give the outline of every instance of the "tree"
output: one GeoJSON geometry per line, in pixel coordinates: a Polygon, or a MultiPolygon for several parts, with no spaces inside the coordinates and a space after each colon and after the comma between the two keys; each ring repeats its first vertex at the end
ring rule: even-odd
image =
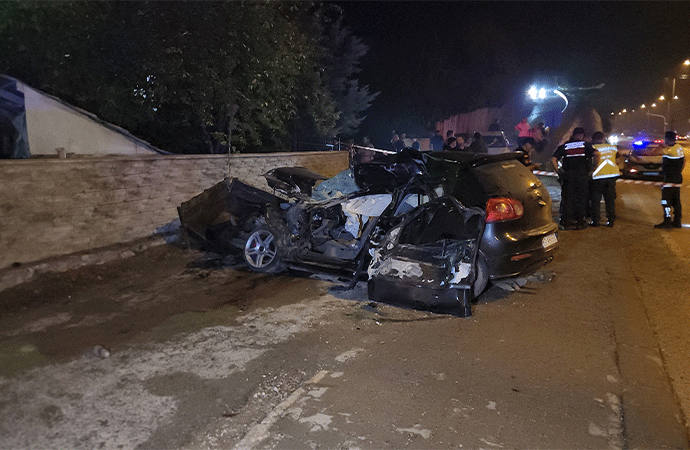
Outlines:
{"type": "Polygon", "coordinates": [[[323,67],[325,82],[335,101],[336,107],[340,114],[333,134],[352,135],[357,129],[363,119],[361,113],[369,107],[378,93],[370,94],[368,86],[360,87],[356,75],[360,72],[359,61],[368,52],[368,47],[358,38],[352,35],[350,31],[342,25],[343,16],[340,8],[331,4],[323,6],[316,16],[321,32],[320,40],[321,48],[320,66],[323,67]]]}
{"type": "Polygon", "coordinates": [[[298,111],[293,124],[293,140],[320,140],[328,137],[353,135],[364,118],[363,114],[371,105],[378,93],[369,93],[369,86],[360,86],[356,76],[360,71],[359,62],[369,49],[342,24],[343,10],[335,4],[318,4],[303,5],[297,16],[302,28],[311,38],[315,46],[313,67],[302,74],[302,83],[297,102],[298,111]]]}
{"type": "MultiPolygon", "coordinates": [[[[161,148],[178,153],[225,153],[232,145],[243,151],[285,150],[297,123],[304,125],[312,136],[325,136],[342,126],[352,127],[362,110],[367,107],[368,90],[358,87],[352,71],[339,85],[330,74],[333,68],[322,68],[327,41],[318,26],[305,20],[305,12],[315,6],[296,2],[99,2],[81,1],[77,2],[6,2],[0,12],[0,72],[6,73],[123,127],[161,148]]],[[[361,54],[363,48],[355,46],[355,54],[361,54]]]]}

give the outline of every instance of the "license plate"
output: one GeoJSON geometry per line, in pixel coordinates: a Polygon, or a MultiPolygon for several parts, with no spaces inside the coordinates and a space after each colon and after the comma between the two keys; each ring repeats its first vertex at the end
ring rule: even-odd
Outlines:
{"type": "Polygon", "coordinates": [[[544,248],[548,248],[556,244],[557,244],[558,241],[555,233],[550,235],[546,236],[542,239],[542,247],[544,248]]]}
{"type": "Polygon", "coordinates": [[[658,172],[643,172],[643,175],[652,176],[656,176],[661,174],[658,172]]]}

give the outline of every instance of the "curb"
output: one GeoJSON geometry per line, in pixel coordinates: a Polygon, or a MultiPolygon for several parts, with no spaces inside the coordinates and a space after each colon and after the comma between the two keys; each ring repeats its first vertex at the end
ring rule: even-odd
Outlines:
{"type": "Polygon", "coordinates": [[[0,291],[30,281],[37,275],[50,272],[63,272],[87,266],[98,265],[117,260],[130,258],[146,250],[163,244],[167,242],[164,236],[154,236],[133,241],[61,256],[53,257],[32,263],[24,264],[18,267],[12,267],[0,270],[0,291]]]}

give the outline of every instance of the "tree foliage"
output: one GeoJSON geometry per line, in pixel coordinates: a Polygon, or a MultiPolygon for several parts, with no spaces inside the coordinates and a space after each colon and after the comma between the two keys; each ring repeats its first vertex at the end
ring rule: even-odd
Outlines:
{"type": "Polygon", "coordinates": [[[366,51],[366,47],[342,27],[337,18],[338,11],[317,4],[297,2],[158,2],[122,2],[71,1],[67,2],[5,2],[0,13],[0,71],[94,113],[105,120],[119,125],[161,148],[178,153],[218,153],[227,151],[230,136],[233,147],[243,151],[286,150],[291,139],[303,136],[313,139],[351,131],[358,126],[362,113],[374,100],[367,87],[359,87],[356,78],[358,60],[366,51]],[[320,12],[328,9],[328,18],[320,12]]]}

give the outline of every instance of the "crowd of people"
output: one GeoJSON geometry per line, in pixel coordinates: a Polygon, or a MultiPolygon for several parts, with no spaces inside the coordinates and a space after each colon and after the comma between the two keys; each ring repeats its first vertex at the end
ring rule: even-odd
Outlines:
{"type": "MultiPolygon", "coordinates": [[[[600,204],[603,197],[607,219],[606,226],[613,227],[616,217],[616,181],[621,175],[617,162],[619,155],[617,147],[606,142],[603,132],[597,131],[589,138],[583,128],[578,127],[573,130],[570,139],[556,149],[551,159],[551,163],[558,176],[561,186],[560,219],[559,228],[565,230],[580,230],[589,226],[596,227],[600,226],[601,208],[600,204]]],[[[681,228],[682,210],[680,199],[680,187],[684,162],[684,148],[676,142],[676,131],[666,131],[664,141],[665,145],[656,149],[656,154],[662,156],[662,167],[663,181],[661,202],[663,210],[663,221],[654,228],[681,228]]]]}
{"type": "MultiPolygon", "coordinates": [[[[473,153],[488,153],[487,145],[480,132],[469,133],[455,133],[451,130],[447,130],[444,136],[439,128],[429,140],[429,151],[465,151],[473,153]]],[[[526,135],[521,130],[518,142],[519,150],[525,148],[524,144],[526,136],[534,140],[529,145],[529,153],[542,150],[546,145],[546,137],[548,130],[542,121],[530,129],[526,118],[520,123],[527,127],[526,135]]],[[[398,152],[407,147],[420,150],[421,146],[419,140],[406,137],[405,133],[399,134],[393,130],[389,144],[379,150],[398,152]]],[[[365,148],[373,148],[369,139],[366,135],[360,144],[356,146],[353,139],[348,141],[348,147],[357,160],[362,159],[364,163],[373,157],[373,153],[365,148]]],[[[499,119],[495,119],[488,128],[489,132],[501,131],[499,119]]]]}
{"type": "Polygon", "coordinates": [[[541,153],[546,147],[548,143],[547,137],[548,135],[548,127],[545,126],[544,122],[540,122],[534,126],[530,126],[526,117],[513,128],[518,132],[518,146],[522,146],[525,140],[529,138],[534,139],[534,150],[541,153]]]}
{"type": "Polygon", "coordinates": [[[445,139],[441,138],[440,131],[431,139],[431,150],[436,151],[463,151],[471,153],[487,153],[488,151],[486,144],[483,139],[481,133],[477,132],[473,133],[471,137],[467,134],[463,133],[455,133],[451,130],[447,130],[445,139]]]}
{"type": "MultiPolygon", "coordinates": [[[[560,219],[559,226],[561,230],[580,230],[588,226],[597,227],[601,225],[601,200],[605,201],[606,227],[613,227],[616,219],[616,181],[621,175],[618,164],[620,156],[616,147],[607,142],[602,131],[597,131],[589,137],[582,127],[576,127],[567,141],[556,149],[550,161],[561,185],[560,219]]],[[[676,143],[676,132],[668,131],[665,135],[665,146],[657,148],[657,154],[663,156],[662,170],[665,184],[662,188],[663,221],[654,227],[658,228],[681,228],[682,208],[680,201],[680,187],[684,162],[683,146],[676,143]]],[[[514,149],[521,154],[517,159],[531,171],[540,168],[533,161],[534,152],[542,151],[546,145],[548,130],[541,121],[532,128],[525,118],[515,128],[518,133],[518,148],[514,149]]],[[[487,148],[481,134],[476,132],[471,136],[447,130],[445,138],[438,129],[430,141],[430,151],[464,151],[472,153],[487,153],[487,148]]],[[[355,145],[353,140],[348,141],[351,163],[372,161],[381,150],[375,150],[369,138],[364,136],[360,145],[355,145]]],[[[393,132],[389,147],[383,152],[398,152],[407,147],[420,149],[419,141],[393,132]]],[[[500,126],[497,119],[491,126],[500,126]]]]}

